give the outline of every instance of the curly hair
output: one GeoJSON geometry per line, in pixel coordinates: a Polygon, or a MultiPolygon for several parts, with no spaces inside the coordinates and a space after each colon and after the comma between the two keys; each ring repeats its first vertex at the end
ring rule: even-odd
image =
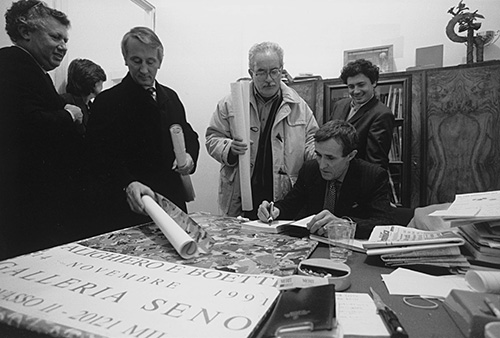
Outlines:
{"type": "Polygon", "coordinates": [[[6,25],[5,26],[6,31],[13,43],[23,39],[19,31],[19,28],[24,26],[31,32],[39,30],[44,28],[47,18],[51,17],[55,19],[64,26],[69,27],[70,25],[70,21],[64,13],[49,7],[43,2],[38,0],[21,0],[12,4],[11,8],[6,11],[5,16],[6,25]]]}
{"type": "Polygon", "coordinates": [[[282,48],[276,43],[272,42],[264,42],[253,45],[249,51],[249,69],[253,69],[255,65],[255,56],[260,53],[264,53],[271,52],[276,53],[279,59],[280,67],[283,67],[284,63],[283,61],[284,57],[284,52],[282,48]]]}
{"type": "Polygon", "coordinates": [[[87,59],[74,59],[70,64],[68,68],[68,74],[67,79],[66,92],[74,95],[83,96],[87,96],[94,92],[95,84],[101,81],[105,82],[107,78],[103,69],[98,65],[92,61],[87,59]]]}
{"type": "Polygon", "coordinates": [[[342,155],[346,156],[352,152],[352,151],[357,149],[358,143],[358,136],[355,127],[351,124],[343,120],[330,120],[321,126],[315,133],[314,138],[316,142],[323,142],[333,138],[340,144],[343,146],[343,150],[342,155]]]}
{"type": "Polygon", "coordinates": [[[372,84],[378,81],[379,77],[379,67],[373,64],[369,61],[364,59],[360,59],[350,62],[345,66],[342,69],[340,77],[345,84],[347,84],[347,80],[349,77],[353,77],[359,74],[362,74],[369,78],[372,84]]]}

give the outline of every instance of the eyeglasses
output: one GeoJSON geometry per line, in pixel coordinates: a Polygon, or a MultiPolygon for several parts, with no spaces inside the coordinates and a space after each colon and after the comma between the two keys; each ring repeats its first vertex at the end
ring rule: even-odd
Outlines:
{"type": "Polygon", "coordinates": [[[280,68],[274,68],[268,71],[261,70],[254,72],[253,72],[256,79],[260,80],[264,80],[269,76],[267,75],[271,76],[272,79],[276,79],[281,75],[282,69],[280,68]]]}

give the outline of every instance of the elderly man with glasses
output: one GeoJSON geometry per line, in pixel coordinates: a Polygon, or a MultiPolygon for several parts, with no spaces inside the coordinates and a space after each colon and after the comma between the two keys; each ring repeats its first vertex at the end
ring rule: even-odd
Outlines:
{"type": "Polygon", "coordinates": [[[262,200],[278,200],[284,197],[296,181],[299,171],[304,161],[314,158],[314,133],[319,128],[311,110],[306,103],[295,91],[284,84],[281,80],[283,69],[283,50],[277,43],[264,42],[254,45],[249,52],[249,73],[251,77],[250,90],[250,145],[233,136],[234,128],[232,100],[230,95],[219,101],[206,132],[206,147],[209,154],[221,164],[218,201],[220,210],[223,214],[231,216],[243,216],[256,220],[258,207],[262,200]],[[240,186],[237,173],[239,156],[244,154],[250,150],[251,180],[253,211],[242,211],[240,186]]]}

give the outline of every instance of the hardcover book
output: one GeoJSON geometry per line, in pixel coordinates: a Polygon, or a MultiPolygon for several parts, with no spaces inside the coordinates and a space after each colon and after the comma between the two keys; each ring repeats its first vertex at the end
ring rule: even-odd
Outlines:
{"type": "Polygon", "coordinates": [[[281,292],[274,308],[257,338],[282,337],[289,335],[303,334],[305,336],[313,331],[324,330],[333,330],[335,323],[335,286],[331,284],[312,287],[290,289],[281,292]]]}
{"type": "Polygon", "coordinates": [[[274,220],[271,222],[265,222],[258,220],[251,221],[242,223],[242,229],[259,232],[272,233],[281,233],[292,234],[298,236],[309,236],[309,231],[307,228],[307,224],[314,215],[302,219],[297,221],[289,220],[274,220]]]}

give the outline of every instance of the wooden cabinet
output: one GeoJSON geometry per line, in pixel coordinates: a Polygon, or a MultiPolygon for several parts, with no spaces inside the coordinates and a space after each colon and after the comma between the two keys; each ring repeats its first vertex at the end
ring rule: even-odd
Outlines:
{"type": "MultiPolygon", "coordinates": [[[[413,99],[420,104],[420,132],[416,134],[419,142],[412,151],[420,151],[420,205],[426,205],[454,201],[455,194],[496,190],[500,190],[500,60],[473,64],[425,70],[414,73],[414,83],[419,82],[418,88],[413,99]]],[[[419,112],[413,111],[413,116],[419,112]]]]}
{"type": "MultiPolygon", "coordinates": [[[[381,74],[377,88],[382,101],[387,98],[391,90],[397,89],[402,101],[401,115],[396,117],[396,127],[400,136],[399,152],[400,160],[396,155],[391,158],[390,170],[396,190],[400,197],[400,205],[407,207],[414,207],[454,201],[455,194],[496,190],[500,190],[500,61],[489,61],[467,65],[381,74]]],[[[334,101],[346,95],[346,88],[340,79],[326,79],[294,83],[290,84],[308,103],[314,112],[319,124],[323,124],[334,101]]]]}

